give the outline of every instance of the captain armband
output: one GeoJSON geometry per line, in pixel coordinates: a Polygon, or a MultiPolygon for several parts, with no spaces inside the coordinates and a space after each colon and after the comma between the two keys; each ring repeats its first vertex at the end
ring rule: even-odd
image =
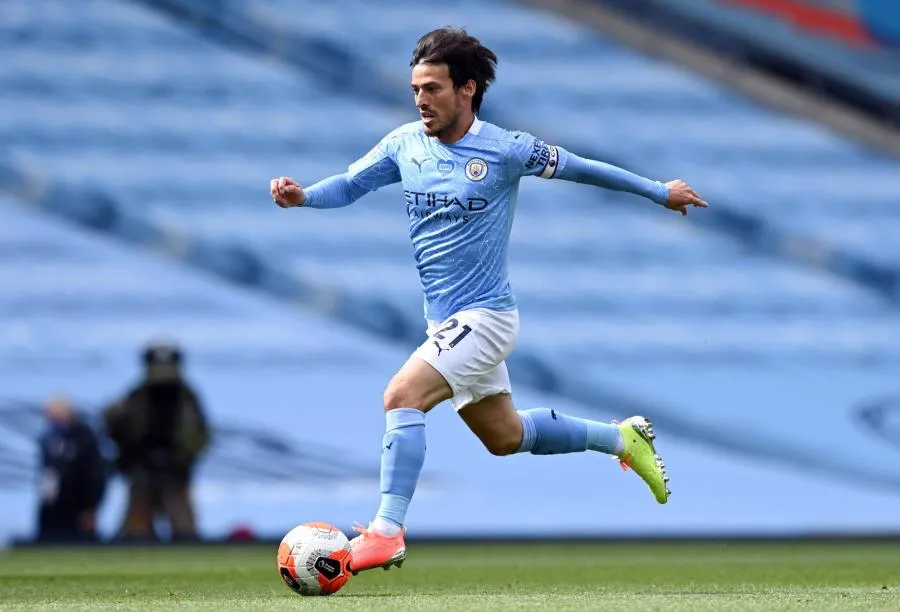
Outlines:
{"type": "Polygon", "coordinates": [[[539,178],[550,179],[554,178],[559,164],[559,152],[557,147],[548,145],[547,147],[548,159],[542,171],[538,176],[539,178]]]}

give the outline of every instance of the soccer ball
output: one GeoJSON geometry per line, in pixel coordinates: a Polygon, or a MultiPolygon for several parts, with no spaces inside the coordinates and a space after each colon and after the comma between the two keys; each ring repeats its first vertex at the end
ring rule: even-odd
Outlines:
{"type": "Polygon", "coordinates": [[[351,575],[347,566],[350,556],[349,541],[344,533],[332,525],[324,522],[310,522],[295,527],[285,535],[279,546],[277,556],[278,572],[288,588],[302,595],[329,595],[338,591],[348,582],[351,575]]]}

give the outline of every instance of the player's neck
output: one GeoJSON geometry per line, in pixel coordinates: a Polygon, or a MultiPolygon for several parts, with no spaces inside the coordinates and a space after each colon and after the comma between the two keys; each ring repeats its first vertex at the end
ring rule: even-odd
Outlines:
{"type": "Polygon", "coordinates": [[[437,137],[440,142],[450,145],[455,143],[462,139],[469,131],[474,123],[475,119],[474,113],[470,112],[461,117],[455,126],[451,129],[437,137]]]}

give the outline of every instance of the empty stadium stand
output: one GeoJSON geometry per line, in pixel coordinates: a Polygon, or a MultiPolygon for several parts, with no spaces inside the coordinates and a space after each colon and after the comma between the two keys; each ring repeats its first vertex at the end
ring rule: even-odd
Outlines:
{"type": "MultiPolygon", "coordinates": [[[[36,345],[35,362],[78,352],[109,366],[83,377],[84,362],[59,382],[98,400],[117,384],[134,341],[152,328],[200,338],[206,357],[250,353],[253,376],[276,364],[324,359],[344,365],[300,375],[296,368],[264,382],[271,419],[282,419],[300,393],[317,387],[306,405],[329,401],[320,384],[355,389],[348,403],[375,401],[392,367],[422,337],[421,303],[398,185],[369,195],[354,206],[336,211],[279,210],[268,197],[268,178],[288,174],[307,184],[343,169],[395,126],[415,118],[407,84],[409,54],[418,35],[434,25],[462,22],[500,54],[499,81],[486,99],[484,119],[527,130],[573,150],[659,178],[685,177],[713,206],[682,219],[642,200],[560,182],[523,181],[511,249],[511,276],[522,309],[522,336],[511,371],[525,402],[569,402],[574,410],[609,418],[640,408],[651,410],[687,469],[720,460],[709,474],[741,473],[758,488],[785,465],[793,467],[776,488],[796,501],[853,490],[875,501],[868,525],[895,525],[898,432],[881,416],[895,410],[900,359],[900,205],[900,165],[807,122],[778,115],[694,75],[611,44],[584,27],[511,3],[458,2],[423,12],[410,0],[379,4],[341,0],[325,3],[282,0],[211,2],[93,0],[76,5],[42,0],[13,0],[1,7],[0,122],[0,211],[10,211],[13,201],[117,237],[126,245],[148,247],[242,287],[207,289],[208,279],[182,283],[180,265],[161,272],[144,263],[118,267],[123,248],[98,254],[89,274],[79,276],[77,251],[64,252],[55,234],[36,230],[16,248],[30,254],[27,267],[5,268],[9,288],[45,283],[30,302],[3,301],[3,308],[48,308],[46,318],[32,323],[51,339],[36,345]],[[871,462],[849,462],[832,448],[839,437],[844,452],[866,443],[871,462]],[[92,328],[57,323],[54,316],[89,311],[92,328]],[[247,288],[271,294],[264,304],[240,307],[247,288]],[[141,303],[141,279],[160,279],[145,290],[162,311],[141,303]],[[56,277],[66,279],[64,296],[51,292],[56,277]],[[307,308],[298,323],[283,305],[307,308]]],[[[778,521],[775,502],[740,511],[736,501],[701,514],[708,527],[798,529],[806,506],[778,521]]],[[[816,528],[867,526],[835,505],[817,518],[816,528]]],[[[5,363],[15,363],[22,331],[9,330],[0,341],[5,363]]],[[[228,415],[241,415],[231,383],[214,390],[228,415]]],[[[648,512],[631,516],[633,529],[673,527],[648,512]]],[[[705,485],[694,479],[683,517],[697,511],[705,485]]],[[[573,529],[588,530],[594,517],[587,511],[573,518],[573,529]]],[[[44,389],[40,377],[14,393],[30,397],[44,389]]],[[[209,370],[208,385],[213,389],[232,374],[209,370]]],[[[537,508],[519,527],[535,528],[542,518],[537,508]]],[[[431,527],[447,530],[457,517],[441,516],[431,527]]],[[[377,410],[365,424],[367,435],[381,426],[377,410]]],[[[450,443],[436,462],[452,467],[450,443]]],[[[360,462],[374,466],[377,448],[360,462]]],[[[349,422],[355,410],[336,411],[349,422]]],[[[700,514],[689,527],[702,531],[700,514]]]]}
{"type": "Polygon", "coordinates": [[[890,0],[865,0],[853,3],[825,0],[791,0],[783,2],[767,0],[585,0],[590,3],[616,9],[657,30],[671,34],[710,49],[738,64],[750,65],[779,78],[809,89],[824,97],[848,104],[895,128],[900,124],[900,52],[896,46],[900,24],[890,0]]]}
{"type": "MultiPolygon", "coordinates": [[[[350,326],[334,323],[307,308],[289,308],[281,301],[221,281],[218,277],[135,250],[133,245],[49,216],[0,195],[0,373],[0,546],[33,533],[37,486],[35,440],[41,428],[39,405],[50,393],[66,392],[90,417],[132,383],[140,372],[136,349],[152,338],[175,338],[185,347],[187,372],[205,400],[214,429],[214,444],[198,470],[195,496],[202,536],[223,539],[235,528],[248,527],[260,537],[276,538],[298,522],[324,519],[346,528],[369,517],[377,500],[382,413],[378,400],[384,382],[406,355],[404,348],[350,326]]],[[[664,509],[654,504],[642,482],[602,456],[514,457],[499,459],[488,454],[449,409],[437,409],[428,416],[428,461],[409,517],[416,537],[674,536],[759,535],[864,532],[895,529],[899,505],[890,474],[853,473],[853,465],[818,471],[784,469],[780,463],[749,461],[682,436],[667,435],[663,445],[678,493],[664,509]]],[[[609,404],[599,411],[519,384],[515,394],[523,406],[551,405],[570,414],[612,417],[631,407],[609,404]]],[[[121,481],[114,479],[98,521],[105,539],[115,534],[126,499],[121,481]]]]}

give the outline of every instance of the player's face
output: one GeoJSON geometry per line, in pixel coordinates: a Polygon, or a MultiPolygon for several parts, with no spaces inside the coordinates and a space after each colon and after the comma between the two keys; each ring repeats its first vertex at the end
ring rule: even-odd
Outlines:
{"type": "Polygon", "coordinates": [[[467,110],[471,110],[471,100],[475,90],[475,82],[471,81],[463,87],[455,88],[446,64],[418,64],[413,68],[411,84],[415,97],[415,102],[420,114],[426,135],[438,137],[454,130],[467,110]]]}

